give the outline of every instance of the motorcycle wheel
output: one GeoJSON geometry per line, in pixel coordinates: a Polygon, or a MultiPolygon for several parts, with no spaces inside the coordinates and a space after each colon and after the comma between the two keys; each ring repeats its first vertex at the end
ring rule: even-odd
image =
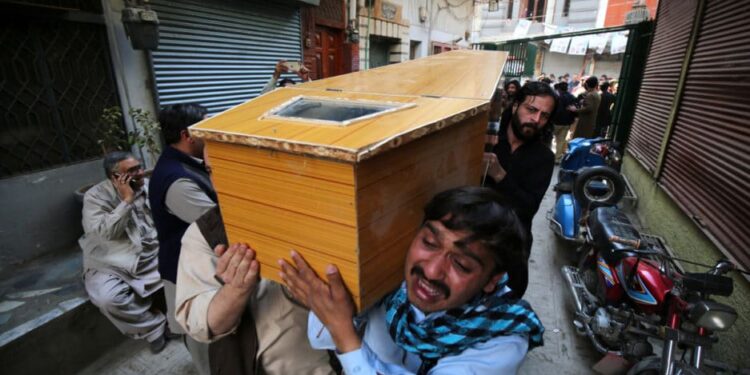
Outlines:
{"type": "Polygon", "coordinates": [[[660,374],[661,366],[661,359],[655,356],[651,356],[643,359],[636,363],[627,373],[627,375],[656,375],[660,374]]]}
{"type": "MultiPolygon", "coordinates": [[[[627,373],[627,375],[658,375],[662,373],[661,368],[661,358],[657,356],[650,356],[643,359],[635,364],[627,373]]],[[[673,364],[673,375],[702,375],[706,373],[696,368],[686,365],[679,361],[675,361],[673,364]]]]}
{"type": "Polygon", "coordinates": [[[596,166],[583,169],[576,177],[573,189],[574,196],[584,207],[591,207],[592,202],[603,205],[615,205],[621,200],[625,192],[625,181],[621,174],[611,167],[603,166],[596,166]]]}

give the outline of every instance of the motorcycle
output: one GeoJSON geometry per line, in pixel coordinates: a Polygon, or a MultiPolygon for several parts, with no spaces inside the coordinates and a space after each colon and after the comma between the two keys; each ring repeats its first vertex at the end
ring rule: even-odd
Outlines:
{"type": "Polygon", "coordinates": [[[622,357],[633,365],[627,374],[700,374],[703,367],[726,370],[732,366],[705,359],[705,352],[717,341],[716,333],[729,329],[737,318],[737,312],[730,306],[711,300],[711,295],[730,296],[733,290],[732,279],[723,275],[737,268],[728,260],[721,260],[706,273],[687,273],[680,269],[661,243],[652,236],[642,235],[622,211],[612,206],[592,208],[585,223],[587,227],[578,267],[564,266],[562,272],[572,294],[575,307],[574,325],[579,333],[588,337],[598,352],[622,357]],[[662,344],[661,355],[655,354],[652,343],[655,339],[662,344]]]}
{"type": "Polygon", "coordinates": [[[558,176],[558,181],[554,187],[556,194],[556,201],[554,207],[548,212],[547,217],[553,232],[560,238],[575,242],[583,242],[583,236],[579,224],[589,205],[615,205],[621,200],[625,193],[626,183],[619,171],[621,158],[615,143],[608,139],[602,138],[587,139],[583,138],[577,138],[570,141],[568,150],[561,161],[558,176]]]}

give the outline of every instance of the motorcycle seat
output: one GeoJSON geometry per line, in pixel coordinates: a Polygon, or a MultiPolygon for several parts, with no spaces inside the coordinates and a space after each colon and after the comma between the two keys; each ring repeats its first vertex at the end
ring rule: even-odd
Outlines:
{"type": "Polygon", "coordinates": [[[590,211],[587,224],[595,246],[600,252],[603,258],[609,263],[615,263],[625,257],[636,256],[632,251],[632,246],[623,243],[610,241],[611,237],[616,236],[622,239],[630,241],[642,241],[639,231],[635,227],[624,213],[616,207],[612,206],[597,207],[590,211]]]}
{"type": "Polygon", "coordinates": [[[715,275],[704,273],[685,273],[682,280],[683,286],[692,291],[716,295],[729,296],[733,293],[733,280],[728,277],[720,275],[715,275]]]}

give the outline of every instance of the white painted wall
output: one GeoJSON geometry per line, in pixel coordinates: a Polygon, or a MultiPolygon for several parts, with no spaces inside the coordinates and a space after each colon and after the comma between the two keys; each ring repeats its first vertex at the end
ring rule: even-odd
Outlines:
{"type": "MultiPolygon", "coordinates": [[[[580,72],[585,57],[581,55],[572,55],[550,52],[546,49],[542,65],[542,72],[549,74],[551,73],[558,77],[566,73],[572,75],[580,72]]],[[[619,76],[622,62],[615,59],[609,59],[607,60],[595,60],[593,67],[593,72],[587,72],[585,74],[592,73],[598,77],[602,74],[615,78],[619,76]]]]}
{"type": "Polygon", "coordinates": [[[595,26],[597,28],[603,28],[605,23],[605,21],[608,5],[608,0],[599,0],[599,4],[597,12],[597,16],[595,26]]]}
{"type": "Polygon", "coordinates": [[[553,74],[558,77],[566,73],[573,75],[580,72],[582,64],[583,64],[584,56],[578,55],[572,55],[550,52],[547,50],[545,53],[541,71],[547,74],[553,74]]]}
{"type": "Polygon", "coordinates": [[[471,32],[474,12],[473,0],[429,0],[401,0],[396,2],[403,6],[403,17],[410,22],[409,35],[410,40],[420,42],[417,54],[418,58],[431,54],[431,42],[437,42],[457,45],[468,48],[469,44],[465,39],[465,32],[471,32]],[[419,10],[421,6],[427,14],[426,20],[422,22],[419,17],[419,10]]]}
{"type": "MultiPolygon", "coordinates": [[[[110,52],[119,93],[123,113],[127,114],[130,108],[141,108],[155,114],[154,101],[150,79],[151,75],[146,53],[139,50],[133,50],[124,30],[121,18],[121,12],[124,7],[124,0],[102,0],[103,9],[110,48],[110,52]]],[[[147,167],[152,167],[155,163],[145,151],[133,150],[142,157],[147,167]]],[[[129,116],[124,115],[127,130],[133,130],[135,125],[129,116]]]]}
{"type": "Polygon", "coordinates": [[[619,77],[622,65],[622,60],[599,60],[595,62],[593,72],[599,78],[602,74],[606,74],[608,77],[616,79],[619,77]]]}

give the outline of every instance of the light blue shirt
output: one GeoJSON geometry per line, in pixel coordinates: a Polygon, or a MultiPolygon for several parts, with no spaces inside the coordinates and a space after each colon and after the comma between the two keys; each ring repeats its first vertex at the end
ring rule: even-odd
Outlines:
{"type": "MultiPolygon", "coordinates": [[[[417,355],[403,350],[397,346],[390,336],[385,319],[385,306],[379,305],[366,312],[367,323],[361,349],[337,355],[347,375],[399,375],[416,374],[421,364],[421,360],[417,355]]],[[[482,375],[515,374],[523,361],[528,349],[528,337],[521,335],[511,335],[509,336],[499,336],[465,350],[460,354],[441,358],[427,374],[434,375],[444,374],[449,375],[482,375]]],[[[313,348],[335,350],[335,345],[328,331],[311,310],[308,320],[308,337],[313,348]]],[[[426,316],[420,311],[412,307],[420,321],[437,313],[426,316]]]]}

